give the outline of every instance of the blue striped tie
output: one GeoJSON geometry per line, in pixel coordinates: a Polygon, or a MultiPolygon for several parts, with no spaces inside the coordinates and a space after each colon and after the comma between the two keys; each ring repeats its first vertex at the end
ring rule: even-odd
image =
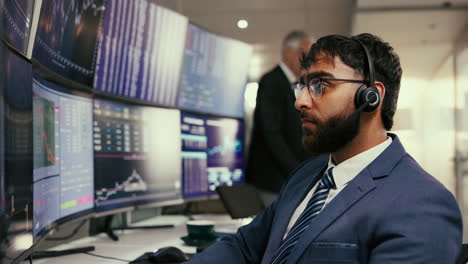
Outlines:
{"type": "Polygon", "coordinates": [[[333,178],[332,169],[334,168],[329,168],[324,174],[319,184],[304,210],[295,223],[286,237],[282,242],[273,259],[272,264],[281,264],[286,262],[288,256],[291,252],[293,248],[298,241],[301,235],[308,227],[311,221],[315,216],[319,214],[323,207],[328,196],[330,188],[337,189],[333,178]]]}

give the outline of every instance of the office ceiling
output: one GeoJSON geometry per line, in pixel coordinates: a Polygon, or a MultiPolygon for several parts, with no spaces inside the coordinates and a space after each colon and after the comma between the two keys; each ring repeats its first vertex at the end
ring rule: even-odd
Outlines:
{"type": "Polygon", "coordinates": [[[377,34],[394,46],[401,57],[405,75],[420,78],[429,78],[452,50],[453,43],[459,36],[462,30],[468,24],[468,0],[454,0],[450,1],[430,0],[407,1],[403,0],[243,0],[155,0],[158,4],[168,7],[189,17],[191,21],[214,32],[250,43],[254,46],[254,54],[250,68],[250,81],[256,81],[266,71],[277,63],[280,58],[280,48],[282,39],[290,30],[301,29],[316,37],[328,34],[342,34],[346,35],[367,32],[377,34]],[[246,19],[250,26],[245,29],[240,29],[236,26],[238,19],[246,19]]]}
{"type": "Polygon", "coordinates": [[[445,1],[439,0],[420,0],[416,1],[396,0],[358,0],[353,17],[352,34],[367,32],[375,33],[391,44],[400,56],[405,77],[417,78],[429,81],[437,69],[452,52],[454,42],[459,38],[462,31],[468,24],[468,0],[460,0],[445,1]]]}

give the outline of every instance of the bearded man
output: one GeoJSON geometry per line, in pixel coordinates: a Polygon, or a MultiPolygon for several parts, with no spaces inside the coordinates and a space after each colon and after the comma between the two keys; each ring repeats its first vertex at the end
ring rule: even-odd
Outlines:
{"type": "Polygon", "coordinates": [[[331,263],[379,264],[386,263],[409,263],[413,264],[434,263],[455,263],[462,243],[462,218],[457,202],[451,193],[443,185],[421,168],[415,160],[407,153],[396,135],[388,132],[392,127],[396,109],[402,71],[399,58],[389,44],[369,33],[350,37],[332,35],[320,38],[302,59],[303,74],[298,87],[301,91],[295,102],[295,107],[301,112],[304,147],[317,156],[302,163],[289,178],[282,189],[276,201],[257,216],[250,224],[240,228],[236,234],[225,237],[192,259],[189,263],[331,263]]]}

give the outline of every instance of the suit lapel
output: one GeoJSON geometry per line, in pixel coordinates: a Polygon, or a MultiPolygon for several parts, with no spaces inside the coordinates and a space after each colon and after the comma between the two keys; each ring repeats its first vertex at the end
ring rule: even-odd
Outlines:
{"type": "Polygon", "coordinates": [[[313,241],[319,236],[319,234],[335,221],[339,217],[369,192],[375,188],[375,184],[373,181],[371,173],[365,169],[353,180],[324,208],[322,212],[315,217],[311,222],[309,227],[301,236],[301,237],[291,253],[288,263],[297,263],[300,258],[313,241]]]}
{"type": "Polygon", "coordinates": [[[269,242],[263,258],[262,263],[270,263],[272,258],[280,244],[282,240],[290,220],[294,212],[310,190],[320,177],[319,176],[326,167],[328,163],[324,162],[322,166],[318,166],[313,169],[314,170],[302,172],[307,175],[300,178],[304,179],[304,184],[296,184],[287,189],[287,193],[284,191],[285,197],[281,198],[281,202],[287,206],[282,205],[278,205],[278,210],[275,217],[276,221],[272,228],[269,242]],[[308,179],[314,179],[310,182],[305,180],[308,179]]]}

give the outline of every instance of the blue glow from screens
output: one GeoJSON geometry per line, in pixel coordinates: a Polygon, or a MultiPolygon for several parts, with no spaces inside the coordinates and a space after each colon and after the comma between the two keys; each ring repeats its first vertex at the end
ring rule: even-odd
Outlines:
{"type": "Polygon", "coordinates": [[[244,171],[243,148],[244,135],[242,122],[236,119],[207,117],[191,114],[183,113],[181,122],[182,140],[182,146],[183,188],[185,198],[204,196],[215,193],[216,186],[238,184],[244,182],[244,171]]]}
{"type": "Polygon", "coordinates": [[[104,0],[43,0],[41,10],[33,53],[33,57],[49,69],[65,77],[82,83],[91,86],[94,74],[95,60],[95,52],[97,44],[99,24],[105,9],[104,0]]]}
{"type": "Polygon", "coordinates": [[[33,191],[34,195],[33,226],[34,236],[46,232],[51,224],[58,220],[93,208],[94,193],[93,180],[92,115],[92,99],[63,93],[58,91],[59,87],[34,75],[33,84],[33,148],[34,152],[33,167],[33,191]]]}
{"type": "Polygon", "coordinates": [[[30,35],[32,19],[32,15],[33,9],[35,2],[34,0],[8,0],[3,2],[1,13],[2,13],[3,32],[8,42],[25,55],[27,51],[30,35]]]}

